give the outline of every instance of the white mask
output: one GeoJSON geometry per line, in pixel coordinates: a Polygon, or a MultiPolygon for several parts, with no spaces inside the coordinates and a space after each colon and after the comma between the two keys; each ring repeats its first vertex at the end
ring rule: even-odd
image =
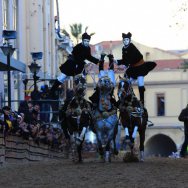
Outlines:
{"type": "Polygon", "coordinates": [[[123,42],[124,46],[128,46],[129,45],[131,40],[129,39],[131,38],[123,38],[123,42]]]}
{"type": "Polygon", "coordinates": [[[82,43],[85,47],[88,47],[89,45],[90,40],[88,39],[84,39],[83,38],[82,43]]]}

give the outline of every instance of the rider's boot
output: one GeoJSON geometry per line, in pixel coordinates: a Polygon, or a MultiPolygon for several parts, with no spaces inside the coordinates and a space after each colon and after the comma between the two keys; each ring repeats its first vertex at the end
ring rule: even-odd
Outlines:
{"type": "Polygon", "coordinates": [[[102,53],[101,56],[100,60],[99,61],[99,72],[102,70],[104,70],[104,59],[106,55],[107,54],[102,53]]]}
{"type": "Polygon", "coordinates": [[[140,102],[141,101],[143,105],[144,107],[144,97],[145,87],[143,86],[139,86],[140,102]]]}
{"type": "Polygon", "coordinates": [[[99,72],[102,70],[104,70],[104,61],[100,61],[99,64],[99,72]]]}
{"type": "Polygon", "coordinates": [[[58,88],[62,83],[57,80],[56,79],[53,85],[50,90],[49,94],[50,98],[54,98],[55,97],[55,93],[58,88]]]}
{"type": "Polygon", "coordinates": [[[114,56],[111,54],[108,55],[109,61],[109,70],[114,70],[114,56]]]}

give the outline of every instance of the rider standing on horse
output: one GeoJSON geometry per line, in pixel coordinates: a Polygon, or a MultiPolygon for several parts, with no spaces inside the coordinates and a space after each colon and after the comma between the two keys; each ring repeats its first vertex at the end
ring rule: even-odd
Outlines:
{"type": "MultiPolygon", "coordinates": [[[[99,76],[98,74],[99,79],[104,76],[108,76],[113,84],[115,89],[116,82],[115,84],[114,64],[113,60],[111,60],[111,54],[108,55],[109,59],[109,68],[108,70],[104,70],[104,59],[106,55],[107,54],[101,54],[101,58],[99,59],[101,59],[99,65],[99,76]]],[[[92,96],[89,97],[89,98],[92,103],[94,107],[94,108],[98,106],[99,100],[99,92],[97,87],[96,86],[95,91],[92,96]]],[[[117,103],[115,98],[113,97],[114,93],[114,89],[113,89],[110,95],[110,100],[113,105],[117,107],[117,103]]]]}
{"type": "MultiPolygon", "coordinates": [[[[156,64],[155,62],[144,62],[143,57],[143,56],[133,43],[131,43],[131,38],[132,34],[130,32],[126,33],[128,34],[122,33],[123,42],[122,55],[122,59],[114,61],[117,65],[124,65],[128,67],[125,73],[130,79],[131,80],[137,79],[138,83],[138,87],[140,96],[140,100],[143,104],[144,106],[144,94],[145,90],[144,83],[144,76],[146,76],[149,72],[155,68],[156,64]]],[[[110,57],[114,60],[113,55],[110,57]]]]}
{"type": "Polygon", "coordinates": [[[75,76],[83,72],[84,71],[84,67],[86,63],[85,60],[91,61],[92,63],[97,64],[101,61],[91,55],[91,49],[89,45],[89,43],[91,38],[90,34],[89,36],[86,32],[82,34],[82,42],[76,45],[73,49],[72,54],[69,55],[68,59],[65,63],[60,66],[60,69],[62,73],[58,76],[50,91],[50,96],[53,98],[55,92],[59,86],[60,85],[70,76],[75,76]]]}

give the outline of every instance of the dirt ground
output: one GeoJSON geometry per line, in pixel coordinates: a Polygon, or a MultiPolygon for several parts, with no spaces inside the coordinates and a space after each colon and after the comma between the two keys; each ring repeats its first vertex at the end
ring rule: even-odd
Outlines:
{"type": "Polygon", "coordinates": [[[111,163],[100,163],[97,158],[86,158],[82,164],[75,164],[69,159],[64,159],[60,161],[53,161],[33,162],[22,164],[5,164],[0,167],[0,187],[5,188],[74,188],[78,188],[82,187],[89,188],[150,188],[188,188],[188,158],[184,159],[158,158],[149,158],[145,159],[145,162],[124,163],[121,157],[117,157],[119,158],[113,159],[111,163]]]}

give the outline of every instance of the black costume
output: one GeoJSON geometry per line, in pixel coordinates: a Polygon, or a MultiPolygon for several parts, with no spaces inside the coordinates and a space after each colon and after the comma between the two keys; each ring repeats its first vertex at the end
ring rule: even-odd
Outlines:
{"type": "MultiPolygon", "coordinates": [[[[122,65],[129,66],[127,70],[126,71],[127,76],[132,78],[135,79],[139,76],[146,76],[149,72],[155,68],[156,64],[155,62],[150,61],[144,62],[143,57],[143,56],[139,50],[138,50],[134,44],[130,42],[129,45],[123,47],[122,50],[122,58],[121,60],[117,60],[118,64],[118,65],[122,65]]],[[[125,34],[123,32],[122,37],[124,38],[122,39],[127,38],[131,39],[132,34],[131,33],[125,34]]]]}
{"type": "MultiPolygon", "coordinates": [[[[120,65],[124,65],[128,67],[125,73],[125,76],[132,77],[130,78],[136,79],[140,76],[145,76],[152,70],[156,67],[156,63],[151,61],[144,62],[143,57],[143,56],[133,43],[129,42],[129,44],[125,46],[123,46],[122,51],[122,59],[118,60],[117,59],[117,64],[120,65]]],[[[139,86],[140,99],[144,105],[144,97],[145,87],[143,86],[139,86]]],[[[122,38],[124,39],[128,38],[127,39],[131,40],[131,36],[133,35],[129,32],[126,34],[122,33],[122,38]]]]}
{"type": "Polygon", "coordinates": [[[184,122],[184,134],[185,138],[183,143],[182,146],[180,153],[181,158],[182,157],[185,157],[186,155],[188,143],[188,104],[187,107],[182,110],[178,118],[180,122],[181,121],[184,122]]]}
{"type": "Polygon", "coordinates": [[[83,72],[84,71],[85,61],[86,60],[93,62],[95,64],[99,63],[99,59],[96,58],[91,55],[91,49],[88,44],[88,46],[85,46],[84,43],[84,39],[90,40],[91,36],[86,33],[85,32],[82,36],[82,43],[77,44],[73,49],[72,53],[68,58],[66,62],[59,67],[62,73],[62,79],[61,77],[60,79],[61,75],[60,75],[53,85],[50,91],[50,94],[53,98],[54,93],[60,84],[62,84],[67,76],[75,76],[83,72]]]}
{"type": "Polygon", "coordinates": [[[79,74],[82,73],[83,70],[86,63],[85,64],[84,60],[88,60],[96,64],[99,62],[99,59],[96,58],[91,55],[91,51],[90,47],[86,47],[81,43],[80,43],[74,47],[72,53],[72,55],[70,55],[67,61],[63,64],[60,67],[61,72],[67,75],[68,76],[74,76],[79,74]]]}

